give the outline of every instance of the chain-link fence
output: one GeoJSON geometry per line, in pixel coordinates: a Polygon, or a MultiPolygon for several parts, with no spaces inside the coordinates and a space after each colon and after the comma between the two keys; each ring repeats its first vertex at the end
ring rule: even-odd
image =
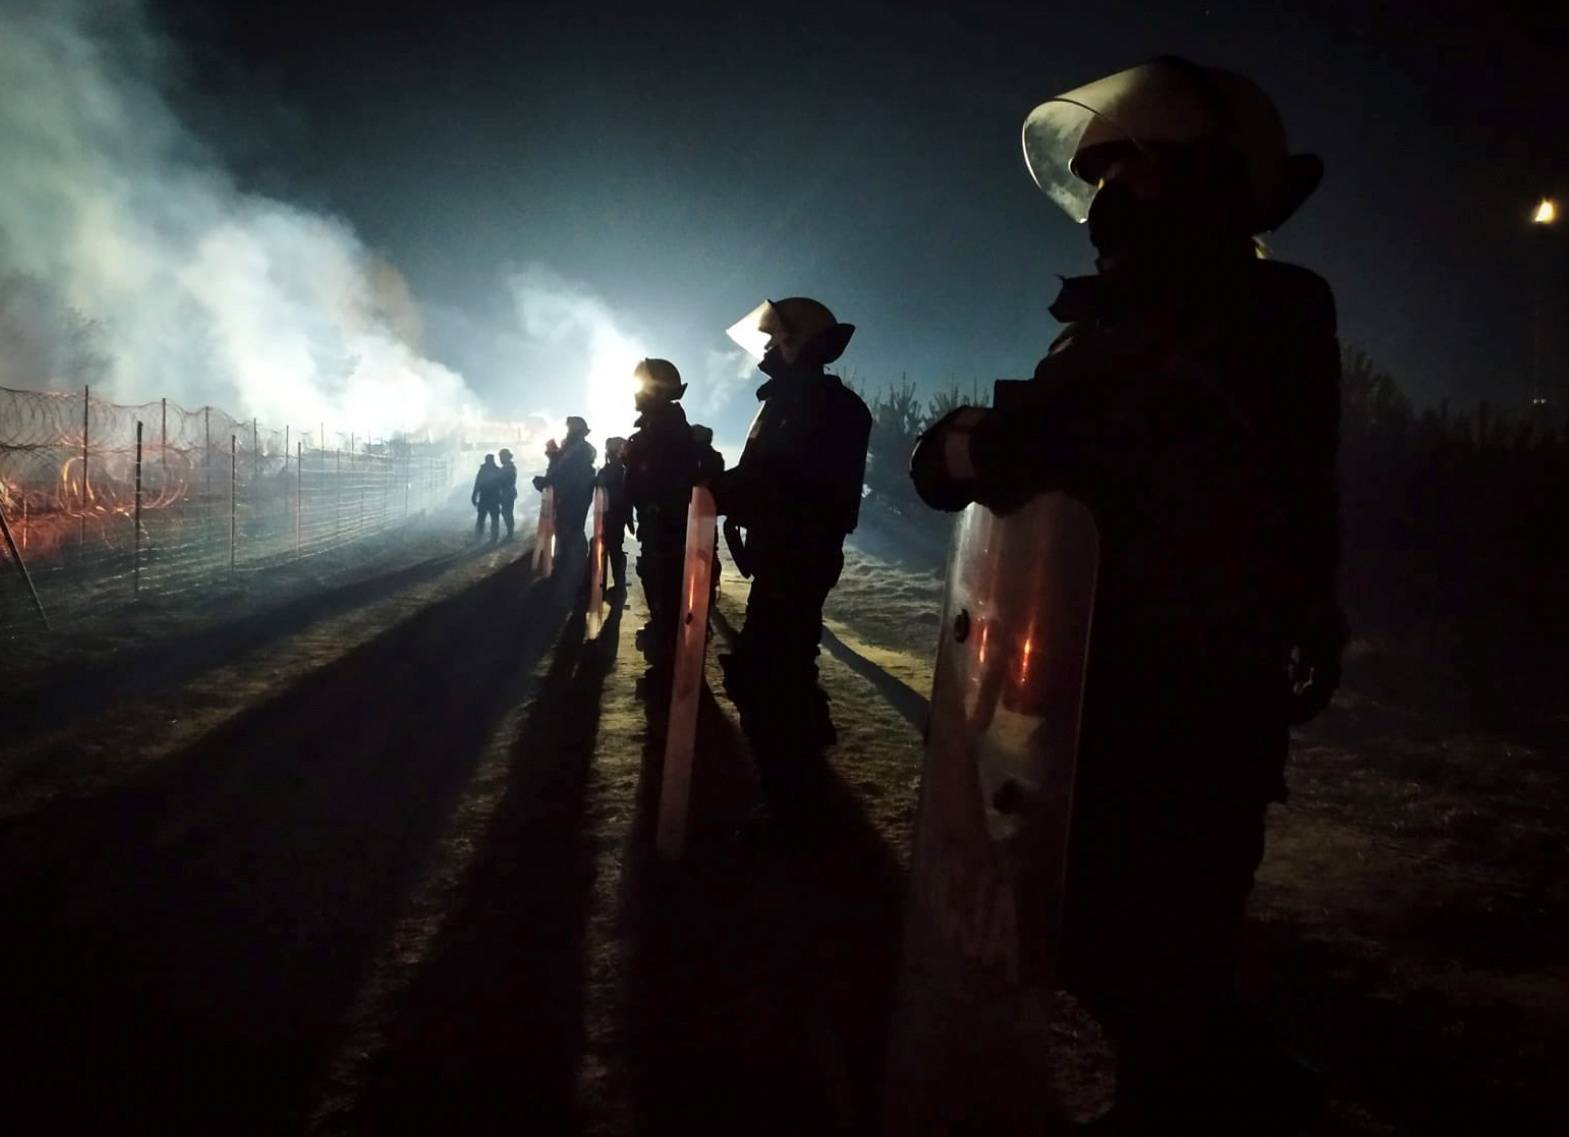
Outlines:
{"type": "Polygon", "coordinates": [[[180,593],[217,580],[312,556],[400,524],[444,498],[454,478],[452,447],[405,439],[379,440],[272,429],[209,407],[189,411],[165,400],[127,407],[78,393],[0,389],[0,500],[10,538],[0,549],[0,635],[44,628],[43,612],[56,624],[139,595],[180,593]]]}

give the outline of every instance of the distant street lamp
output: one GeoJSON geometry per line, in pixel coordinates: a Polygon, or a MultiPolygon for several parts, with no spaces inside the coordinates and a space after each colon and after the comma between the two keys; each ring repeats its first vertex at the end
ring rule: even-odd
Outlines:
{"type": "MultiPolygon", "coordinates": [[[[1546,382],[1549,328],[1548,320],[1549,253],[1544,240],[1538,254],[1535,323],[1534,365],[1532,407],[1534,411],[1546,413],[1548,401],[1546,382]]],[[[1555,199],[1543,196],[1536,208],[1531,220],[1535,226],[1550,227],[1556,223],[1558,210],[1555,199]]]]}

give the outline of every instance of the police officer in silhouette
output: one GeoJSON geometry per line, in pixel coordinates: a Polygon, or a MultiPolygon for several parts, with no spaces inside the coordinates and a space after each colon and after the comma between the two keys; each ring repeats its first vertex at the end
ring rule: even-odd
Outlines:
{"type": "Polygon", "coordinates": [[[640,548],[637,566],[650,616],[638,638],[655,678],[668,678],[680,611],[687,513],[698,469],[698,448],[680,400],[687,388],[675,366],[667,360],[650,358],[641,361],[633,371],[638,387],[634,402],[640,417],[625,449],[627,502],[634,512],[640,548]]]}
{"type": "Polygon", "coordinates": [[[554,489],[554,522],[557,545],[556,559],[559,564],[574,564],[586,554],[585,521],[593,496],[596,450],[587,440],[589,425],[580,416],[569,416],[566,421],[567,433],[550,463],[546,474],[534,479],[535,488],[542,491],[548,487],[554,489]]]}
{"type": "Polygon", "coordinates": [[[510,449],[503,448],[499,452],[500,489],[499,498],[500,515],[508,539],[513,538],[515,525],[515,503],[518,495],[517,484],[518,472],[513,460],[513,455],[510,449]]]}
{"type": "Polygon", "coordinates": [[[596,477],[596,484],[605,490],[604,543],[612,583],[611,590],[624,595],[626,586],[626,553],[624,547],[625,533],[633,524],[626,496],[626,466],[623,453],[628,439],[620,437],[612,437],[605,440],[605,460],[596,477]]]}
{"type": "Polygon", "coordinates": [[[843,353],[854,331],[817,300],[801,297],[765,302],[730,330],[732,337],[761,356],[759,368],[767,378],[757,391],[760,406],[737,465],[715,480],[717,509],[726,517],[726,537],[752,579],[745,620],[731,654],[722,658],[728,692],[738,705],[822,744],[834,738],[825,698],[816,684],[823,604],[843,569],[843,541],[857,526],[872,417],[861,398],[825,369],[843,353]]]}
{"type": "Polygon", "coordinates": [[[476,508],[475,539],[483,537],[488,518],[490,530],[490,541],[495,542],[498,538],[504,474],[501,468],[496,465],[495,454],[486,453],[477,472],[471,496],[471,504],[476,508]]]}
{"type": "Polygon", "coordinates": [[[1004,512],[1043,490],[1067,490],[1090,506],[1101,534],[1100,573],[1089,649],[1067,876],[1063,979],[1104,1025],[1118,1049],[1117,1105],[1098,1127],[1111,1133],[1293,1133],[1307,1123],[1321,1092],[1313,1075],[1286,1058],[1232,988],[1237,938],[1263,845],[1266,805],[1283,799],[1289,726],[1321,711],[1337,684],[1344,625],[1337,602],[1339,355],[1332,295],[1312,271],[1259,257],[1255,236],[1283,224],[1314,189],[1323,169],[1314,156],[1289,154],[1281,121],[1267,95],[1243,76],[1164,57],[1052,99],[1030,114],[1024,150],[1039,186],[1086,225],[1097,254],[1096,275],[1066,280],[1051,311],[1066,326],[1008,413],[961,408],[936,424],[915,450],[911,475],[928,504],[955,510],[974,500],[1004,512]]]}

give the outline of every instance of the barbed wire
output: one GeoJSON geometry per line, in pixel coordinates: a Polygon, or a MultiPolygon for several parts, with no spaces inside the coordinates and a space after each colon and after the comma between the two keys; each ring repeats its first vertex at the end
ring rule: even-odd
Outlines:
{"type": "MultiPolygon", "coordinates": [[[[166,400],[131,405],[110,403],[84,392],[0,390],[0,502],[40,600],[56,626],[142,595],[183,593],[223,579],[318,555],[395,527],[444,500],[457,478],[456,460],[469,446],[460,439],[368,439],[360,435],[270,428],[207,406],[193,411],[166,400]]],[[[8,549],[0,548],[0,635],[26,634],[43,627],[8,549]]],[[[477,437],[529,441],[526,428],[500,422],[469,429],[477,437]]]]}

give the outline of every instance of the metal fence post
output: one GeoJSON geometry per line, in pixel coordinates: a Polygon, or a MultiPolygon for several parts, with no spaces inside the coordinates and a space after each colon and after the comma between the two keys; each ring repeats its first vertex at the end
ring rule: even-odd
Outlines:
{"type": "Polygon", "coordinates": [[[87,524],[87,504],[89,492],[88,482],[89,474],[89,432],[90,386],[84,386],[83,428],[80,504],[81,512],[79,538],[79,548],[84,548],[87,524]]]}
{"type": "Polygon", "coordinates": [[[302,523],[303,501],[303,443],[298,443],[299,450],[296,463],[297,485],[295,522],[296,534],[296,555],[298,559],[302,554],[302,523]]]}
{"type": "Polygon", "coordinates": [[[334,546],[339,542],[341,527],[341,450],[335,449],[335,470],[334,475],[335,499],[334,546]]]}
{"type": "Polygon", "coordinates": [[[231,478],[229,540],[230,562],[230,572],[234,573],[236,562],[236,537],[237,515],[236,509],[237,493],[237,447],[236,436],[231,433],[231,478]]]}
{"type": "Polygon", "coordinates": [[[38,613],[46,631],[51,631],[52,629],[23,557],[18,549],[2,504],[0,504],[0,534],[28,590],[34,606],[38,613]]]}
{"type": "Polygon", "coordinates": [[[142,471],[143,449],[143,423],[138,419],[136,426],[135,482],[134,497],[133,572],[133,595],[139,595],[140,585],[140,557],[142,518],[142,471]]]}

